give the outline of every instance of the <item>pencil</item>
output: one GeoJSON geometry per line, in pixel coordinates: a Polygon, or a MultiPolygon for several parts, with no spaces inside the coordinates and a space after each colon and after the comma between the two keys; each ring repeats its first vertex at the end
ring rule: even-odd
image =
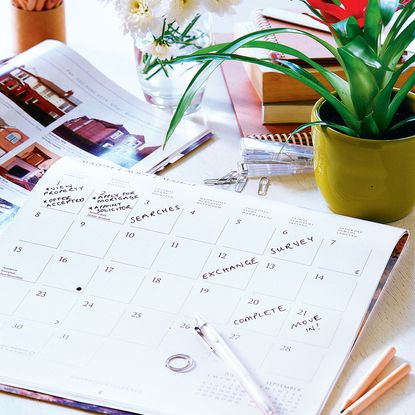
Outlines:
{"type": "Polygon", "coordinates": [[[385,368],[395,355],[396,351],[395,347],[389,347],[380,357],[374,364],[366,375],[362,380],[355,388],[346,401],[340,413],[342,413],[358,399],[368,391],[375,380],[385,368]]]}
{"type": "Polygon", "coordinates": [[[46,3],[46,9],[50,10],[51,9],[55,8],[57,4],[57,0],[47,0],[46,3]]]}
{"type": "Polygon", "coordinates": [[[37,0],[35,8],[36,11],[42,11],[44,8],[46,0],[37,0]]]}
{"type": "Polygon", "coordinates": [[[35,9],[36,4],[36,0],[29,0],[25,3],[27,3],[26,8],[26,10],[30,11],[34,11],[35,9]]]}
{"type": "Polygon", "coordinates": [[[358,415],[396,384],[411,372],[411,367],[409,363],[404,363],[392,372],[386,377],[350,406],[344,413],[344,415],[358,415]]]}
{"type": "Polygon", "coordinates": [[[23,0],[14,0],[15,6],[17,6],[19,8],[24,10],[26,7],[26,5],[23,0]]]}

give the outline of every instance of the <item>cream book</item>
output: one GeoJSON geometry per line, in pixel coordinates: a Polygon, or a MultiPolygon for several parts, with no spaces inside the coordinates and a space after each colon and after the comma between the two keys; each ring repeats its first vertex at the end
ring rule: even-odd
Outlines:
{"type": "Polygon", "coordinates": [[[266,103],[262,105],[263,124],[275,124],[298,123],[305,123],[310,122],[312,109],[316,101],[299,101],[297,102],[266,103]]]}
{"type": "MultiPolygon", "coordinates": [[[[261,100],[265,104],[273,104],[282,102],[317,101],[321,96],[311,88],[281,72],[260,66],[247,63],[243,63],[246,70],[251,81],[261,100]]],[[[272,27],[278,22],[278,28],[290,25],[284,22],[266,18],[261,16],[260,22],[258,22],[258,13],[256,13],[251,21],[236,23],[234,30],[234,37],[239,37],[251,32],[272,27]]],[[[345,79],[344,71],[333,59],[320,62],[327,69],[345,79]]],[[[260,59],[269,59],[270,57],[267,51],[254,49],[243,49],[241,53],[260,59]]],[[[330,90],[333,89],[326,79],[314,68],[303,67],[327,88],[330,90]]],[[[415,66],[412,65],[402,73],[397,83],[397,87],[402,86],[405,82],[415,71],[415,66]]],[[[283,35],[271,36],[268,40],[284,43],[295,48],[296,44],[291,39],[284,39],[283,35]]],[[[304,44],[312,46],[315,42],[303,36],[297,36],[298,40],[303,40],[304,44]]],[[[298,26],[299,29],[308,31],[313,30],[298,26]]],[[[305,50],[303,51],[310,57],[314,57],[305,50]]],[[[314,30],[318,36],[323,37],[314,28],[314,30]]],[[[327,33],[321,32],[326,37],[327,33]]]]}
{"type": "MultiPolygon", "coordinates": [[[[264,104],[273,104],[281,102],[308,101],[314,100],[317,101],[320,97],[317,92],[298,81],[279,71],[248,63],[243,63],[245,68],[252,83],[260,98],[264,104]]],[[[260,30],[254,22],[240,22],[235,24],[234,33],[235,38],[245,35],[256,30],[260,30]]],[[[267,51],[245,48],[240,52],[254,58],[263,59],[269,59],[269,55],[267,51]]],[[[304,68],[309,72],[328,88],[331,87],[326,79],[322,76],[313,68],[304,68]]],[[[340,66],[331,64],[325,67],[340,76],[344,77],[344,74],[340,66]]]]}
{"type": "Polygon", "coordinates": [[[1,239],[0,268],[0,390],[107,414],[258,415],[258,409],[224,362],[216,357],[193,329],[198,314],[211,323],[252,374],[270,400],[275,413],[281,415],[316,415],[320,413],[407,238],[407,232],[402,229],[185,183],[93,161],[62,158],[48,170],[1,239]],[[178,355],[186,355],[195,363],[185,372],[171,370],[170,361],[178,355]]]}

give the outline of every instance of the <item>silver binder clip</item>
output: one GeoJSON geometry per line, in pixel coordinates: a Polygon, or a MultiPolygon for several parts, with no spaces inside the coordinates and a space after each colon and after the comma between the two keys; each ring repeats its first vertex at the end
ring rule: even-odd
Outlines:
{"type": "Polygon", "coordinates": [[[259,181],[258,191],[258,195],[261,196],[265,196],[267,195],[270,184],[270,178],[268,177],[261,177],[259,181]]]}

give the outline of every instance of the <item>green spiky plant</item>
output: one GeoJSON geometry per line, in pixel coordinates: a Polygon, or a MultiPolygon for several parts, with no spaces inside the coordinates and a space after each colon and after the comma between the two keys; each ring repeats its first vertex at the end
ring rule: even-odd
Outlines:
{"type": "Polygon", "coordinates": [[[210,46],[190,55],[178,57],[170,62],[196,61],[204,63],[185,91],[173,116],[166,136],[165,145],[170,138],[199,89],[204,85],[210,76],[224,61],[235,60],[259,65],[280,71],[314,89],[330,104],[340,118],[338,122],[328,121],[318,121],[301,126],[298,130],[314,124],[326,126],[351,136],[373,139],[387,139],[401,127],[415,120],[415,116],[408,116],[404,119],[397,119],[396,115],[408,93],[415,84],[415,74],[412,74],[396,93],[394,89],[399,77],[415,60],[415,54],[402,63],[402,57],[415,36],[415,20],[408,23],[415,12],[415,0],[299,0],[307,5],[313,14],[312,17],[328,25],[336,42],[336,47],[303,30],[279,28],[257,31],[241,37],[231,42],[210,46]],[[346,75],[346,81],[290,46],[263,40],[268,36],[289,33],[310,38],[324,46],[336,59],[346,75]],[[328,89],[309,72],[297,64],[281,59],[259,59],[243,55],[244,48],[256,48],[293,56],[300,59],[319,72],[331,84],[332,90],[328,89]],[[385,40],[381,44],[381,36],[384,29],[391,22],[385,40]],[[391,20],[399,12],[392,24],[391,20]]]}

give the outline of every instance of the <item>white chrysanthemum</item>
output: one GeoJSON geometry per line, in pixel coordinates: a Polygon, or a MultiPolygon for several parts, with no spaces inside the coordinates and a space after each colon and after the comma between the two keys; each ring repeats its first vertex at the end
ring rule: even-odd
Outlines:
{"type": "Polygon", "coordinates": [[[183,25],[187,21],[195,17],[195,16],[199,10],[198,9],[200,5],[200,0],[171,0],[169,7],[166,12],[166,16],[169,21],[176,21],[178,25],[183,25]]]}
{"type": "Polygon", "coordinates": [[[157,15],[157,7],[159,6],[160,0],[117,0],[117,8],[123,22],[124,29],[125,33],[140,34],[151,32],[157,28],[160,24],[161,17],[157,15]]]}
{"type": "Polygon", "coordinates": [[[233,13],[235,12],[233,8],[235,6],[239,4],[241,0],[203,0],[202,3],[205,8],[210,12],[217,14],[221,16],[228,13],[233,13]]]}
{"type": "Polygon", "coordinates": [[[173,48],[169,45],[165,43],[161,43],[156,40],[155,40],[143,46],[143,51],[153,56],[162,60],[170,59],[173,55],[173,48]]]}

